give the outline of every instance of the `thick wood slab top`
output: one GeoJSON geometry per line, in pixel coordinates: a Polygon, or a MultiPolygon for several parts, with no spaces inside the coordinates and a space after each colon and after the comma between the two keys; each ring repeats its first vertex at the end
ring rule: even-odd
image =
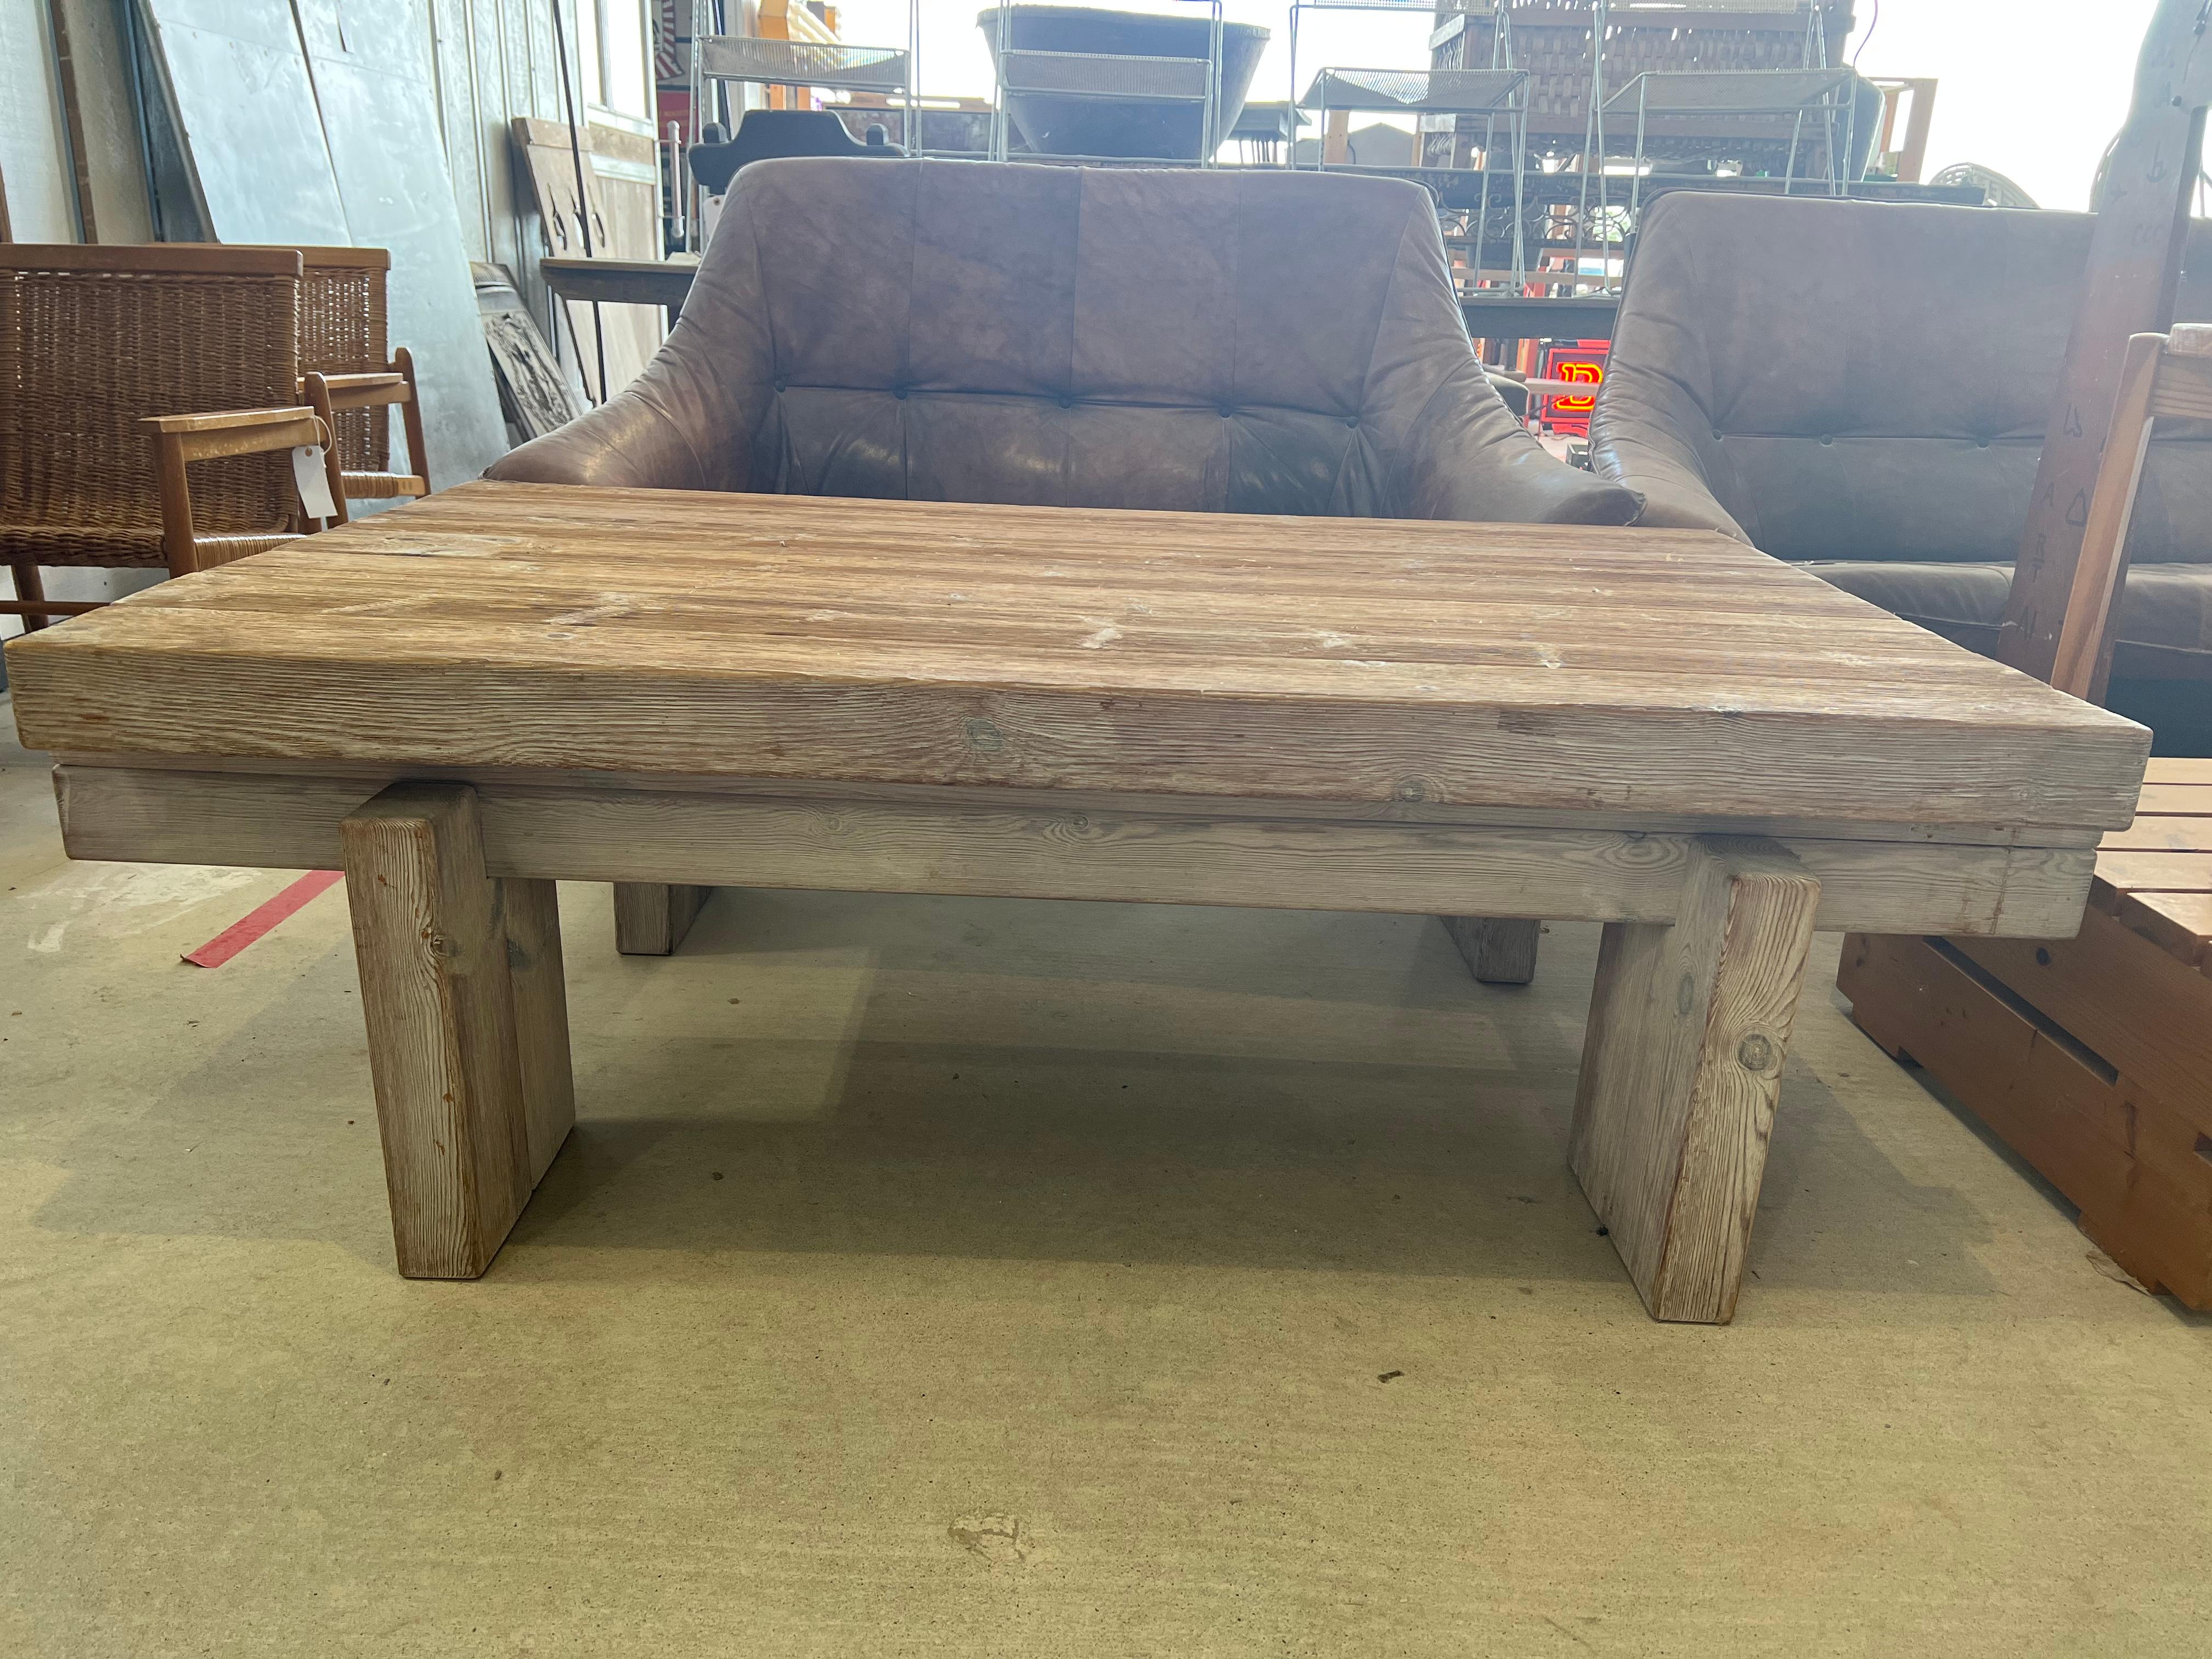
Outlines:
{"type": "Polygon", "coordinates": [[[82,755],[193,756],[1120,791],[1356,802],[1396,800],[1656,815],[1783,816],[1863,823],[2117,827],[2130,822],[2149,739],[2144,730],[1960,649],[1765,556],[1705,532],[1092,511],[476,483],[149,592],[9,645],[18,720],[30,747],[82,755]]]}

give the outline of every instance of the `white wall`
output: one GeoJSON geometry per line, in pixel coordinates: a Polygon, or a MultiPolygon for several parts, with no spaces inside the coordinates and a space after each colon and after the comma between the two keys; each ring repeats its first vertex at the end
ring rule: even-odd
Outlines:
{"type": "Polygon", "coordinates": [[[79,240],[74,204],[75,192],[67,157],[46,0],[0,0],[0,188],[4,188],[12,235],[18,241],[73,241],[79,240]]]}
{"type": "Polygon", "coordinates": [[[1873,76],[1933,76],[1940,79],[1926,175],[1952,163],[1976,161],[2014,179],[2044,208],[2084,210],[2097,163],[2129,112],[2136,59],[2158,0],[1856,0],[1857,27],[1851,47],[1860,70],[1873,76]]]}

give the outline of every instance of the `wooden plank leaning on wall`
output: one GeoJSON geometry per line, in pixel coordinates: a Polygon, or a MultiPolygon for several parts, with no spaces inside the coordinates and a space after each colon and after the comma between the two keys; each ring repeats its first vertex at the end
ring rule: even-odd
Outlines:
{"type": "MultiPolygon", "coordinates": [[[[663,257],[657,154],[652,138],[593,123],[585,129],[586,201],[579,201],[569,131],[563,124],[518,115],[510,124],[518,157],[534,194],[544,228],[545,252],[559,257],[582,258],[586,251],[581,224],[586,212],[591,215],[590,252],[598,258],[655,260],[663,257]]],[[[562,301],[567,314],[568,339],[557,343],[564,354],[573,347],[587,390],[596,398],[603,386],[593,340],[604,337],[606,354],[605,387],[610,395],[634,380],[658,349],[664,328],[659,307],[602,303],[596,331],[590,301],[562,301]]]]}

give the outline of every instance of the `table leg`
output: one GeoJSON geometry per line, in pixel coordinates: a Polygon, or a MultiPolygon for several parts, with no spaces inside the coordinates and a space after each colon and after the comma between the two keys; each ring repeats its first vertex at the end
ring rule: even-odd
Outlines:
{"type": "Polygon", "coordinates": [[[343,822],[341,836],[399,1269],[408,1278],[475,1278],[487,1269],[531,1191],[532,1164],[524,1106],[524,1079],[501,884],[485,876],[477,794],[465,784],[399,784],[388,788],[343,822]]]}
{"type": "Polygon", "coordinates": [[[1674,924],[1608,924],[1601,946],[1571,1135],[1571,1165],[1653,1316],[1663,1320],[1725,1324],[1733,1316],[1765,1159],[1783,1065],[1808,958],[1820,884],[1787,850],[1764,838],[1697,837],[1680,911],[1674,924]]]}
{"type": "Polygon", "coordinates": [[[502,895],[532,1186],[538,1184],[574,1123],[574,1097],[556,888],[551,880],[510,878],[498,882],[502,895]]]}
{"type": "Polygon", "coordinates": [[[614,894],[617,951],[631,955],[670,955],[679,946],[713,890],[711,886],[616,882],[614,894]]]}
{"type": "Polygon", "coordinates": [[[1524,985],[1532,981],[1535,969],[1542,922],[1534,920],[1445,916],[1440,920],[1477,981],[1486,984],[1524,985]]]}

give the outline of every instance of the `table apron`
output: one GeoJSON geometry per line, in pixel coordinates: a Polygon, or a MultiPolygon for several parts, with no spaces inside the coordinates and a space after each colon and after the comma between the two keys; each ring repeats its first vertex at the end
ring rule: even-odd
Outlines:
{"type": "MultiPolygon", "coordinates": [[[[832,799],[489,781],[477,783],[487,873],[497,877],[882,891],[1660,923],[1676,918],[1691,861],[1689,833],[1238,817],[1061,806],[832,799]]],[[[340,823],[382,787],[363,778],[66,764],[55,769],[65,848],[73,859],[293,868],[338,868],[340,823]]],[[[1782,837],[1820,885],[1819,927],[1884,933],[2069,938],[2077,931],[2094,872],[2094,849],[1782,837]]]]}

